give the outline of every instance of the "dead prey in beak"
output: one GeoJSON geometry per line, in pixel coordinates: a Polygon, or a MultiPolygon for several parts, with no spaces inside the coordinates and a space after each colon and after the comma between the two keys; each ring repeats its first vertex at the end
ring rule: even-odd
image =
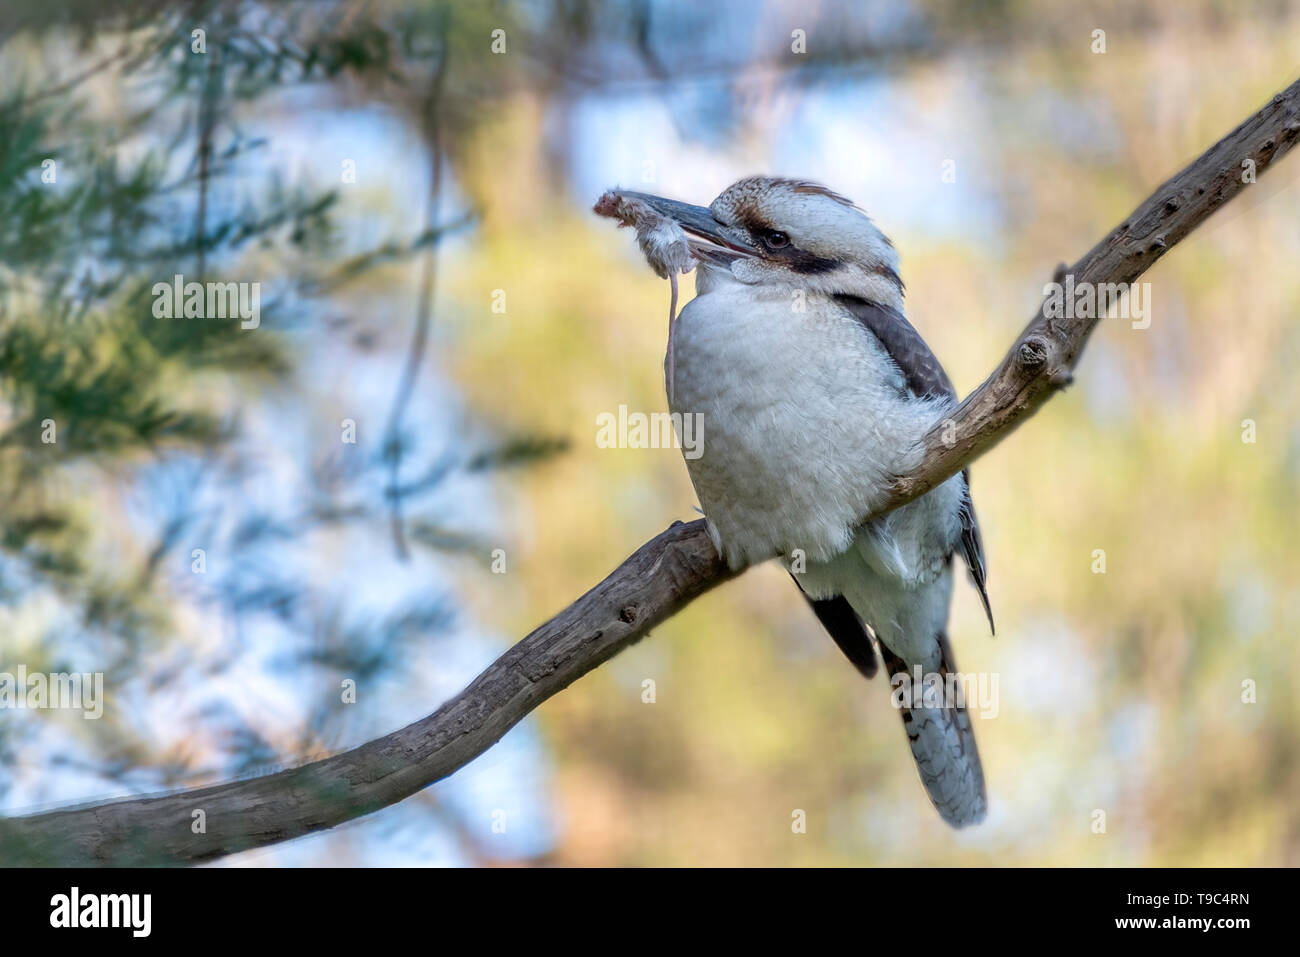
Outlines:
{"type": "Polygon", "coordinates": [[[679,292],[677,276],[679,272],[684,274],[696,267],[697,261],[692,254],[689,241],[681,226],[673,219],[659,212],[642,200],[623,195],[614,191],[607,191],[592,208],[599,215],[617,219],[621,226],[635,227],[639,246],[656,274],[669,280],[671,292],[667,346],[667,388],[670,402],[673,396],[675,367],[673,337],[679,292]]]}
{"type": "Polygon", "coordinates": [[[667,352],[667,385],[670,402],[674,393],[674,331],[679,293],[677,275],[688,273],[697,266],[700,258],[722,265],[750,252],[738,242],[722,234],[720,228],[707,209],[639,193],[609,190],[600,198],[593,208],[596,214],[617,220],[621,226],[635,227],[639,246],[656,275],[669,280],[671,292],[667,352]]]}

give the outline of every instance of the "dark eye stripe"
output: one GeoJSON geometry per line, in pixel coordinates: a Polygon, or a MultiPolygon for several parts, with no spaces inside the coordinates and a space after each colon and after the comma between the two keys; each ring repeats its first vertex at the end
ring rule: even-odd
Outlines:
{"type": "Polygon", "coordinates": [[[819,274],[834,270],[840,264],[836,260],[817,256],[808,252],[792,247],[788,247],[780,252],[793,252],[793,256],[782,256],[774,257],[788,260],[793,271],[802,274],[819,274]]]}
{"type": "Polygon", "coordinates": [[[826,273],[833,270],[839,266],[838,260],[817,256],[790,243],[788,235],[757,217],[751,209],[740,210],[740,220],[762,251],[763,256],[769,260],[787,263],[793,272],[806,275],[826,273]],[[764,240],[772,234],[777,234],[786,238],[786,245],[774,248],[764,240]]]}

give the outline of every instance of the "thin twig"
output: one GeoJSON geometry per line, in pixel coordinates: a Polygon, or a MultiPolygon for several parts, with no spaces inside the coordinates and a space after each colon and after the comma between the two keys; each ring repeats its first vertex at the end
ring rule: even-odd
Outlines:
{"type": "Polygon", "coordinates": [[[206,228],[209,193],[211,182],[211,162],[221,81],[217,63],[220,48],[214,45],[211,51],[206,54],[204,81],[200,95],[197,122],[198,144],[198,195],[195,224],[196,266],[199,281],[206,279],[206,228]]]}
{"type": "MultiPolygon", "coordinates": [[[[399,475],[402,456],[401,424],[415,386],[426,349],[436,288],[438,244],[437,239],[429,245],[424,261],[418,298],[415,329],[390,413],[384,441],[384,454],[390,464],[390,490],[391,524],[396,552],[401,560],[406,561],[409,556],[402,514],[399,475]]],[[[451,48],[447,40],[447,23],[444,15],[441,26],[441,49],[425,106],[426,127],[429,145],[430,173],[430,187],[426,211],[426,233],[433,233],[436,229],[442,178],[441,99],[451,48]]]]}

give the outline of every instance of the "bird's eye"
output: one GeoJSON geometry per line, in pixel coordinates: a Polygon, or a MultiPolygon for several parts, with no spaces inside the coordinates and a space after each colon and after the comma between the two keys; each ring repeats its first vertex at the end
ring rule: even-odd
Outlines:
{"type": "Polygon", "coordinates": [[[771,249],[781,249],[789,245],[789,236],[783,232],[772,230],[764,232],[761,236],[764,245],[771,249]]]}

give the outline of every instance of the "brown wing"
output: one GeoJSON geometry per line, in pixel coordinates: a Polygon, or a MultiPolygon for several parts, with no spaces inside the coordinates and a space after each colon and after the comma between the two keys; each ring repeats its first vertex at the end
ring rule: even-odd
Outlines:
{"type": "MultiPolygon", "coordinates": [[[[920,335],[900,311],[850,294],[833,297],[872,334],[898,367],[908,392],[917,397],[943,397],[956,401],[957,397],[954,387],[937,358],[920,335]]],[[[961,510],[961,537],[962,553],[978,591],[992,631],[994,623],[986,588],[987,575],[981,536],[970,493],[969,468],[962,471],[965,486],[961,510]]]]}
{"type": "Polygon", "coordinates": [[[856,296],[839,295],[834,298],[856,318],[879,342],[884,350],[893,360],[902,374],[907,390],[915,396],[947,397],[955,401],[957,397],[954,387],[938,360],[920,335],[900,311],[856,296]]]}
{"type": "Polygon", "coordinates": [[[876,673],[878,668],[871,637],[862,621],[843,595],[825,599],[814,599],[804,592],[796,576],[792,575],[793,579],[816,616],[841,650],[862,675],[870,680],[876,673]]]}
{"type": "Polygon", "coordinates": [[[970,478],[969,469],[964,469],[962,474],[965,485],[960,515],[962,528],[961,539],[962,551],[972,579],[976,586],[990,626],[991,634],[995,634],[995,627],[989,599],[986,588],[986,568],[982,540],[970,490],[970,478]]]}

